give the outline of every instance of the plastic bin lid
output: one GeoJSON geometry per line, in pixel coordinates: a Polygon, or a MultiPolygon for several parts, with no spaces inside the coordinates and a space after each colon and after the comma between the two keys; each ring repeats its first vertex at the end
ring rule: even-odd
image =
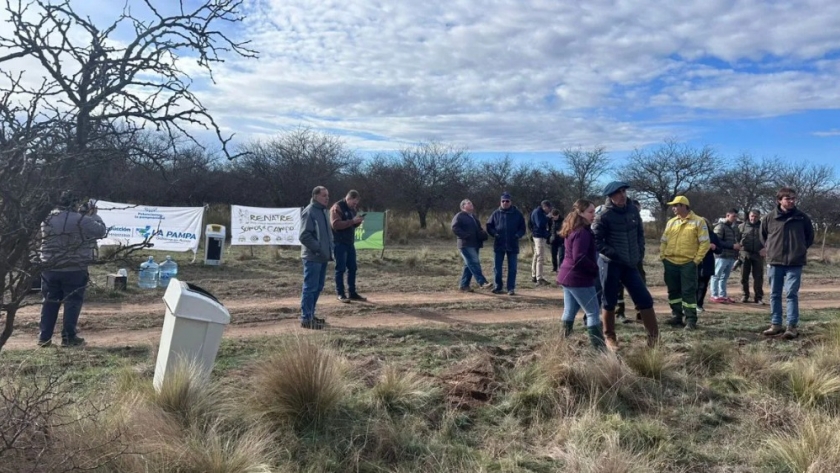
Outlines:
{"type": "Polygon", "coordinates": [[[175,317],[184,318],[220,324],[230,324],[230,315],[227,309],[208,291],[198,286],[172,278],[163,297],[164,304],[175,317]]]}

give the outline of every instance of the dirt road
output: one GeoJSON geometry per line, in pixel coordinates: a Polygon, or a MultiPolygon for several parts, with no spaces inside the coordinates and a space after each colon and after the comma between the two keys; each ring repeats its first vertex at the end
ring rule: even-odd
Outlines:
{"type": "MultiPolygon", "coordinates": [[[[490,324],[559,319],[562,309],[562,292],[557,288],[519,289],[516,296],[493,295],[485,291],[471,293],[449,292],[427,293],[369,293],[370,302],[346,304],[339,303],[331,294],[324,293],[318,303],[318,314],[328,319],[330,330],[378,327],[400,327],[422,325],[490,324]],[[471,305],[492,308],[470,309],[471,305]],[[330,315],[337,311],[342,315],[330,315]],[[504,308],[506,304],[515,308],[504,308]]],[[[91,346],[131,346],[141,344],[155,344],[159,338],[165,310],[163,304],[138,304],[90,303],[85,305],[82,315],[82,334],[91,346]],[[134,319],[148,320],[146,326],[125,329],[120,322],[134,319]]],[[[276,299],[235,299],[222,301],[231,314],[231,325],[225,328],[225,337],[231,339],[245,339],[254,337],[304,331],[297,322],[300,300],[296,297],[276,299]]],[[[800,294],[800,310],[840,308],[840,286],[835,281],[802,288],[800,294]]],[[[18,315],[18,328],[5,347],[11,350],[32,348],[36,340],[39,306],[22,308],[18,315]]],[[[730,312],[769,314],[769,306],[752,304],[715,304],[706,302],[707,315],[730,312]]],[[[669,313],[665,290],[661,287],[653,287],[652,292],[655,299],[657,312],[661,317],[669,313]]]]}

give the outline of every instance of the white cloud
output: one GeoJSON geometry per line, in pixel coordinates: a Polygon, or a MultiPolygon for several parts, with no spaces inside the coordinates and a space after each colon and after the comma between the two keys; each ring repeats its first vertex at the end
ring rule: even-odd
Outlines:
{"type": "Polygon", "coordinates": [[[301,125],[344,132],[351,145],[364,149],[386,149],[426,139],[436,139],[478,150],[540,151],[601,144],[612,150],[624,150],[673,137],[692,137],[692,117],[734,118],[774,116],[815,109],[840,109],[840,45],[840,30],[834,25],[840,16],[840,3],[833,0],[800,0],[781,2],[766,0],[688,0],[681,2],[654,2],[635,0],[593,0],[586,2],[539,0],[431,0],[420,2],[373,0],[246,0],[246,20],[234,33],[260,52],[260,60],[233,60],[215,67],[216,86],[204,88],[207,79],[191,67],[203,89],[198,93],[222,126],[243,136],[259,136],[301,125]]]}
{"type": "Polygon", "coordinates": [[[812,134],[813,136],[822,137],[835,137],[840,136],[840,129],[831,129],[833,130],[821,131],[813,132],[812,134]]]}

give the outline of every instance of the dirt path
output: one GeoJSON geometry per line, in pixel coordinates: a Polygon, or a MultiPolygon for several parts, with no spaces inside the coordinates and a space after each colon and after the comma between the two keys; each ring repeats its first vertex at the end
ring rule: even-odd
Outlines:
{"type": "MultiPolygon", "coordinates": [[[[365,308],[359,314],[329,317],[331,309],[348,308],[329,294],[324,294],[318,304],[319,314],[327,316],[331,330],[346,328],[401,327],[434,324],[450,325],[463,324],[489,324],[560,319],[562,294],[557,288],[520,289],[517,296],[495,295],[482,291],[471,293],[448,292],[432,293],[369,293],[370,303],[352,303],[351,307],[365,308]],[[502,302],[516,301],[529,307],[525,309],[492,310],[440,309],[440,305],[461,303],[469,307],[469,303],[492,304],[494,298],[502,302]]],[[[87,327],[83,335],[91,346],[131,346],[141,344],[156,344],[160,334],[164,311],[163,304],[134,304],[90,303],[85,306],[82,316],[87,327]],[[150,317],[155,321],[154,326],[135,330],[113,329],[97,330],[97,322],[115,318],[150,317]]],[[[296,319],[300,302],[298,297],[276,299],[255,299],[223,301],[231,314],[232,324],[225,329],[225,337],[231,339],[245,339],[254,337],[296,332],[303,332],[296,319]],[[264,313],[269,320],[255,320],[242,314],[264,313]],[[249,321],[238,322],[238,317],[249,321]]],[[[835,283],[802,288],[800,295],[800,310],[840,308],[840,287],[835,283]]],[[[39,314],[39,306],[22,308],[18,316],[18,324],[28,326],[25,330],[19,329],[7,343],[6,349],[27,349],[33,347],[39,314]]],[[[767,314],[770,307],[751,304],[714,304],[707,302],[706,307],[709,314],[731,312],[767,314]]],[[[668,314],[665,287],[653,287],[652,291],[658,314],[668,314]]]]}

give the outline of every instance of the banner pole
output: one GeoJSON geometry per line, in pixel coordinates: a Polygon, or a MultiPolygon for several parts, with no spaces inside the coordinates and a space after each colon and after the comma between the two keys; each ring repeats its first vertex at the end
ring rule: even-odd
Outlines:
{"type": "Polygon", "coordinates": [[[387,230],[387,226],[389,210],[386,209],[384,213],[383,220],[383,236],[382,241],[383,245],[382,250],[380,255],[380,259],[383,259],[386,246],[387,230]]]}

